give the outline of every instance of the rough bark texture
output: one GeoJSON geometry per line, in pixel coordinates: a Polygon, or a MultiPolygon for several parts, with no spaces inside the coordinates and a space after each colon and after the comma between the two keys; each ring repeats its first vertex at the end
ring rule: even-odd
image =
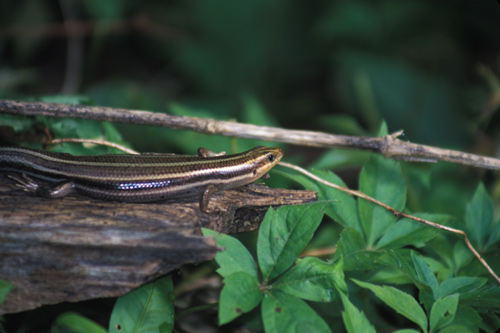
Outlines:
{"type": "Polygon", "coordinates": [[[218,249],[213,239],[201,237],[200,226],[226,233],[236,233],[257,229],[269,206],[310,202],[316,199],[315,192],[271,189],[258,184],[215,194],[210,206],[219,208],[218,213],[206,214],[200,212],[197,198],[179,201],[144,204],[135,204],[99,201],[76,195],[60,199],[49,199],[31,196],[14,186],[12,181],[0,174],[0,280],[12,282],[14,288],[0,307],[0,313],[11,313],[35,308],[45,304],[53,304],[68,301],[72,302],[95,298],[120,296],[145,283],[169,272],[187,263],[198,263],[213,259],[218,249]]]}

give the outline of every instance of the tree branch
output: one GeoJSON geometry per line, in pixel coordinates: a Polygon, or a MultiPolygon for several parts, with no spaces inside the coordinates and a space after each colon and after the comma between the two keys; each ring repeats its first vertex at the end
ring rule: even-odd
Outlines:
{"type": "Polygon", "coordinates": [[[189,130],[209,134],[282,142],[295,145],[328,148],[352,149],[379,153],[388,158],[411,161],[426,162],[443,161],[494,170],[500,170],[500,159],[412,143],[397,138],[404,132],[400,131],[386,137],[365,137],[338,135],[312,131],[292,130],[210,119],[169,115],[163,113],[103,107],[36,102],[28,102],[9,100],[0,100],[0,113],[4,113],[33,116],[38,115],[54,117],[67,117],[124,123],[147,125],[189,130]]]}

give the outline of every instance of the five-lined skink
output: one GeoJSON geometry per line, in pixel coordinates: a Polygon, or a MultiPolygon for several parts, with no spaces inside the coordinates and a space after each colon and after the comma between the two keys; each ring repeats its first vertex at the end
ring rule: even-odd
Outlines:
{"type": "Polygon", "coordinates": [[[46,197],[58,198],[75,191],[94,198],[127,202],[150,202],[179,197],[200,196],[200,209],[204,212],[209,212],[208,207],[210,197],[214,192],[246,185],[266,175],[269,170],[279,162],[283,155],[283,150],[279,148],[269,148],[260,146],[238,154],[215,156],[205,153],[209,150],[199,149],[199,156],[156,154],[125,155],[119,154],[77,156],[64,153],[57,153],[18,147],[0,147],[0,169],[22,174],[22,177],[13,177],[24,190],[46,197]],[[54,184],[50,187],[43,183],[37,183],[31,177],[54,184]]]}

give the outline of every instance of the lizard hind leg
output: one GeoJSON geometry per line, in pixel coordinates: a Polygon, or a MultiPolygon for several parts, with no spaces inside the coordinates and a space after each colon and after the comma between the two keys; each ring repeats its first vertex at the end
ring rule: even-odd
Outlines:
{"type": "Polygon", "coordinates": [[[51,187],[46,184],[42,184],[38,183],[27,175],[23,173],[22,178],[11,175],[7,176],[17,182],[16,186],[27,192],[35,194],[42,197],[51,198],[60,198],[65,196],[75,191],[74,184],[70,182],[64,182],[51,187]]]}

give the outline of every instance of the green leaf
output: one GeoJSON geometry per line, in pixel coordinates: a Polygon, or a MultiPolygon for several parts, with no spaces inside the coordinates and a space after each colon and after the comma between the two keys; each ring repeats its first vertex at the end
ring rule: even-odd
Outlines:
{"type": "Polygon", "coordinates": [[[92,100],[87,96],[75,95],[45,95],[35,99],[38,100],[36,101],[51,103],[66,104],[79,105],[84,104],[88,104],[86,105],[92,104],[92,100]]]}
{"type": "Polygon", "coordinates": [[[273,290],[272,292],[265,295],[262,304],[262,316],[265,332],[271,332],[332,332],[325,321],[305,302],[300,299],[277,290],[273,290]]]}
{"type": "MultiPolygon", "coordinates": [[[[372,273],[367,281],[371,283],[378,284],[389,284],[394,285],[407,284],[413,282],[408,276],[400,270],[393,268],[389,267],[383,268],[385,267],[381,267],[376,271],[372,273]]],[[[379,262],[379,260],[376,261],[379,262]]]]}
{"type": "Polygon", "coordinates": [[[0,280],[0,304],[2,304],[4,302],[7,295],[13,288],[14,287],[13,284],[7,281],[0,280]]]}
{"type": "Polygon", "coordinates": [[[46,119],[47,122],[54,134],[60,137],[66,137],[73,138],[71,137],[84,138],[102,138],[104,131],[102,125],[96,125],[95,121],[67,118],[58,118],[56,119],[46,119]]]}
{"type": "Polygon", "coordinates": [[[481,329],[487,332],[499,332],[500,330],[500,313],[495,313],[490,312],[483,314],[481,322],[480,326],[479,324],[480,329],[481,329]]]}
{"type": "MultiPolygon", "coordinates": [[[[355,199],[346,193],[322,184],[316,183],[318,188],[308,188],[318,192],[318,200],[327,200],[332,202],[327,207],[325,213],[334,220],[346,227],[351,227],[359,232],[363,232],[361,226],[357,210],[357,203],[355,199]]],[[[329,171],[314,170],[313,173],[317,176],[329,182],[347,188],[347,186],[340,177],[329,171]]]]}
{"type": "Polygon", "coordinates": [[[28,117],[16,115],[2,114],[0,120],[0,126],[11,127],[14,132],[25,131],[32,130],[37,123],[37,117],[28,117]]]}
{"type": "Polygon", "coordinates": [[[107,332],[103,327],[91,320],[81,315],[76,313],[69,312],[61,315],[57,317],[52,326],[51,331],[53,333],[85,333],[89,332],[98,333],[103,333],[107,332]]]}
{"type": "Polygon", "coordinates": [[[351,228],[346,228],[341,234],[340,238],[337,244],[337,250],[334,257],[336,259],[343,258],[344,266],[344,271],[355,270],[373,269],[376,265],[375,260],[383,254],[380,252],[375,252],[367,251],[365,243],[360,233],[351,228]]]}
{"type": "MultiPolygon", "coordinates": [[[[461,269],[465,267],[473,261],[474,261],[475,257],[466,244],[462,241],[458,241],[454,243],[451,255],[453,266],[456,269],[461,269]]],[[[478,275],[482,273],[477,273],[474,275],[478,275]]]]}
{"type": "MultiPolygon", "coordinates": [[[[385,251],[385,254],[377,259],[377,263],[400,270],[403,273],[419,288],[419,297],[420,303],[423,303],[427,312],[429,312],[431,307],[435,300],[434,296],[435,292],[432,288],[437,289],[437,280],[429,266],[420,255],[413,251],[405,249],[403,249],[385,251]]],[[[380,283],[408,283],[405,281],[396,281],[394,282],[389,280],[385,281],[381,280],[380,283]]],[[[377,282],[372,277],[369,282],[377,282]]]]}
{"type": "Polygon", "coordinates": [[[484,309],[490,311],[493,309],[500,309],[500,287],[495,285],[489,285],[472,291],[461,294],[461,303],[466,304],[478,309],[484,309]]]}
{"type": "Polygon", "coordinates": [[[224,250],[217,253],[215,259],[220,268],[216,271],[223,277],[227,277],[238,272],[245,272],[255,278],[258,278],[258,274],[255,262],[252,256],[239,240],[227,235],[218,233],[210,229],[202,228],[203,235],[213,237],[216,239],[218,247],[224,248],[224,250]]]}
{"type": "Polygon", "coordinates": [[[487,279],[483,278],[473,277],[453,277],[445,280],[440,284],[436,294],[436,298],[440,298],[456,293],[463,293],[470,292],[474,290],[478,289],[486,284],[487,279]]]}
{"type": "Polygon", "coordinates": [[[114,123],[108,122],[102,122],[101,124],[102,126],[106,141],[117,143],[124,144],[124,142],[121,134],[117,128],[114,123]]]}
{"type": "Polygon", "coordinates": [[[430,332],[434,332],[448,325],[454,320],[458,305],[459,299],[459,294],[453,294],[443,298],[439,298],[433,305],[431,310],[430,319],[430,332]]]}
{"type": "MultiPolygon", "coordinates": [[[[318,196],[318,201],[330,201],[330,203],[326,206],[325,213],[335,221],[345,226],[349,226],[362,233],[362,230],[357,211],[357,204],[355,199],[351,196],[341,191],[322,184],[302,174],[290,173],[279,171],[279,173],[299,183],[309,190],[316,191],[318,196]]],[[[313,170],[312,173],[325,180],[332,183],[343,187],[347,187],[343,180],[335,174],[329,171],[313,170]]]]}
{"type": "Polygon", "coordinates": [[[427,333],[427,318],[423,310],[415,299],[411,296],[403,292],[396,288],[388,286],[384,286],[382,287],[353,279],[352,280],[357,284],[362,287],[370,290],[379,298],[390,307],[408,319],[418,324],[423,331],[427,333]]]}
{"type": "Polygon", "coordinates": [[[465,222],[466,226],[466,231],[470,240],[478,250],[482,250],[485,244],[486,239],[492,229],[493,225],[494,208],[492,200],[488,194],[482,182],[478,187],[472,199],[466,208],[465,222]]]}
{"type": "Polygon", "coordinates": [[[272,284],[273,289],[278,289],[290,295],[311,301],[329,302],[337,298],[334,291],[336,287],[341,290],[347,291],[347,287],[344,278],[342,260],[332,265],[314,257],[307,257],[298,261],[294,267],[279,278],[276,282],[272,284]]]}
{"type": "MultiPolygon", "coordinates": [[[[360,175],[360,191],[400,211],[404,210],[406,199],[406,184],[401,171],[399,163],[373,154],[363,169],[360,175]]],[[[364,232],[366,242],[369,247],[373,247],[375,243],[397,219],[391,212],[381,207],[362,199],[358,200],[359,215],[364,232]]]]}
{"type": "Polygon", "coordinates": [[[488,238],[488,243],[487,241],[486,247],[488,247],[492,245],[498,241],[499,239],[500,241],[500,221],[498,220],[497,220],[495,225],[492,230],[488,238]]]}
{"type": "Polygon", "coordinates": [[[351,167],[357,167],[361,166],[366,163],[370,155],[368,152],[358,151],[345,150],[341,149],[331,149],[326,152],[316,161],[312,163],[309,167],[312,169],[320,169],[324,170],[331,169],[337,169],[351,167]]]}
{"type": "Polygon", "coordinates": [[[380,127],[378,129],[377,136],[381,137],[389,134],[388,130],[388,126],[386,121],[384,119],[380,125],[380,127]]]}
{"type": "Polygon", "coordinates": [[[219,324],[222,325],[228,323],[242,314],[250,311],[256,307],[261,301],[263,296],[262,292],[259,288],[259,281],[253,276],[245,272],[236,272],[224,279],[224,287],[223,287],[220,295],[219,316],[219,324]]]}
{"type": "Polygon", "coordinates": [[[411,255],[410,250],[404,249],[399,249],[397,250],[389,250],[384,252],[384,254],[377,259],[377,263],[390,267],[396,268],[400,270],[410,277],[414,280],[416,275],[414,267],[411,261],[411,255]]]}
{"type": "Polygon", "coordinates": [[[345,228],[342,232],[338,241],[337,246],[336,256],[346,256],[357,252],[366,250],[365,243],[362,236],[359,232],[354,229],[350,228],[345,228]]]}
{"type": "Polygon", "coordinates": [[[452,325],[444,328],[439,331],[441,333],[473,333],[477,332],[477,329],[471,329],[470,327],[459,325],[452,325]]]}
{"type": "Polygon", "coordinates": [[[113,309],[109,325],[109,332],[171,332],[173,327],[174,322],[173,285],[171,276],[168,276],[143,286],[118,299],[113,309]]]}
{"type": "Polygon", "coordinates": [[[325,205],[324,203],[316,203],[312,204],[297,206],[282,206],[276,210],[269,209],[259,230],[257,249],[259,265],[263,275],[265,283],[275,277],[282,273],[290,267],[311,239],[315,231],[321,222],[325,205]]]}
{"type": "Polygon", "coordinates": [[[478,328],[482,326],[485,320],[480,316],[478,312],[472,308],[468,306],[464,306],[462,301],[462,297],[460,297],[459,304],[455,315],[455,319],[452,323],[441,331],[453,332],[448,330],[451,327],[457,327],[459,332],[478,332],[478,328]]]}
{"type": "Polygon", "coordinates": [[[347,296],[341,291],[339,291],[344,308],[344,310],[342,313],[344,324],[348,333],[366,332],[367,333],[373,332],[376,333],[375,329],[368,320],[364,313],[356,308],[349,300],[347,296]]]}
{"type": "Polygon", "coordinates": [[[412,258],[416,274],[418,281],[430,287],[435,297],[437,297],[438,289],[438,282],[435,276],[430,267],[424,260],[422,256],[413,251],[411,253],[411,258],[412,258]]]}
{"type": "Polygon", "coordinates": [[[429,312],[432,305],[439,296],[437,296],[438,292],[438,282],[436,276],[422,256],[418,254],[414,251],[411,251],[411,258],[414,266],[415,272],[413,276],[417,283],[416,284],[420,291],[419,296],[420,301],[424,304],[425,309],[429,312]]]}
{"type": "MultiPolygon", "coordinates": [[[[438,234],[438,229],[407,218],[404,218],[399,221],[388,228],[388,229],[376,244],[375,249],[394,249],[410,245],[420,247],[438,234]]],[[[414,214],[414,216],[440,224],[444,224],[448,221],[450,217],[446,215],[430,214],[423,213],[421,214],[414,214]]]]}

